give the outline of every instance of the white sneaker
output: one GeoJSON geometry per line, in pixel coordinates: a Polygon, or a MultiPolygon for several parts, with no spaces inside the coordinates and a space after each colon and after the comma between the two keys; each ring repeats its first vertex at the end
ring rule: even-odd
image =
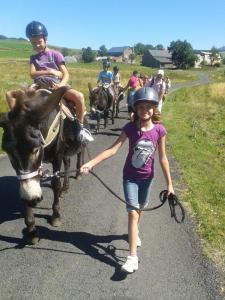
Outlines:
{"type": "Polygon", "coordinates": [[[137,247],[141,247],[142,243],[140,237],[138,235],[137,242],[137,247]]]}
{"type": "Polygon", "coordinates": [[[82,143],[90,142],[94,141],[94,139],[91,134],[89,130],[85,128],[82,128],[80,131],[80,138],[82,143]]]}
{"type": "Polygon", "coordinates": [[[132,273],[137,270],[138,270],[138,257],[136,256],[128,256],[126,261],[122,267],[121,266],[121,270],[127,273],[132,273]]]}

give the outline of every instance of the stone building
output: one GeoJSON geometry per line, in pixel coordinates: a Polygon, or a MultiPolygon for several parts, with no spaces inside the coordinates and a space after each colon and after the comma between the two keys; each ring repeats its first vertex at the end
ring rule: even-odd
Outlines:
{"type": "Polygon", "coordinates": [[[142,65],[154,68],[169,68],[173,67],[173,65],[171,55],[167,50],[146,50],[142,58],[142,65]]]}

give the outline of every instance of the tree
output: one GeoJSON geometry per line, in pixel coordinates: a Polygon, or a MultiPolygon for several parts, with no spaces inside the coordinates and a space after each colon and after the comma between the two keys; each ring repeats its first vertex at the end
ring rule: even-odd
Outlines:
{"type": "Polygon", "coordinates": [[[186,40],[184,41],[177,40],[176,42],[174,41],[171,42],[169,47],[168,49],[172,54],[172,60],[173,62],[178,68],[185,69],[189,68],[194,66],[195,62],[196,60],[197,62],[197,56],[194,54],[193,49],[190,43],[189,44],[186,40]]]}
{"type": "Polygon", "coordinates": [[[82,57],[83,61],[87,63],[88,62],[90,62],[94,61],[94,60],[96,56],[95,50],[94,52],[91,48],[92,47],[86,47],[88,48],[83,48],[82,51],[82,57]]]}
{"type": "Polygon", "coordinates": [[[211,61],[211,66],[215,65],[215,62],[217,62],[220,56],[219,52],[217,48],[213,46],[211,49],[210,59],[211,61]]]}
{"type": "Polygon", "coordinates": [[[154,46],[150,44],[146,44],[145,46],[145,50],[153,50],[156,48],[154,46]]]}
{"type": "Polygon", "coordinates": [[[132,53],[129,55],[129,59],[131,63],[132,65],[134,61],[136,56],[134,53],[132,53]]]}
{"type": "Polygon", "coordinates": [[[103,46],[100,46],[98,53],[99,56],[106,56],[107,54],[107,49],[105,45],[101,45],[103,46]]]}
{"type": "Polygon", "coordinates": [[[164,48],[162,44],[157,44],[159,45],[156,45],[155,49],[160,50],[164,50],[164,48]]]}
{"type": "Polygon", "coordinates": [[[146,49],[144,44],[142,43],[138,43],[134,45],[134,52],[138,55],[143,55],[146,49]]]}

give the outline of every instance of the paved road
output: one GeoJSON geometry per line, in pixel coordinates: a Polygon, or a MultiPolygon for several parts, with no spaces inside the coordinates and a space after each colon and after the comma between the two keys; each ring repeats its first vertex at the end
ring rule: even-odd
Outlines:
{"type": "MultiPolygon", "coordinates": [[[[35,210],[36,220],[41,236],[41,240],[37,246],[24,246],[22,239],[22,229],[24,228],[22,204],[18,198],[18,184],[7,158],[0,158],[0,263],[0,299],[70,299],[85,300],[89,299],[98,300],[108,299],[119,300],[149,299],[160,300],[184,300],[188,299],[211,300],[221,299],[216,292],[218,277],[213,266],[203,258],[198,240],[194,233],[194,225],[188,216],[184,224],[178,225],[170,217],[167,204],[157,211],[144,214],[141,227],[141,237],[144,245],[139,249],[140,265],[139,270],[133,274],[127,276],[120,272],[120,266],[128,255],[127,232],[127,218],[124,205],[114,198],[92,175],[86,176],[80,181],[71,180],[71,189],[61,201],[63,220],[61,228],[52,228],[48,222],[48,218],[51,213],[51,207],[52,193],[48,186],[43,187],[45,199],[35,210]]],[[[122,197],[121,177],[123,164],[127,148],[126,144],[116,156],[104,162],[99,166],[94,171],[122,197]]],[[[95,137],[95,141],[90,146],[91,155],[94,155],[111,144],[118,135],[122,126],[127,122],[127,115],[124,108],[114,126],[110,125],[107,130],[101,129],[101,133],[95,137]]],[[[154,204],[157,200],[159,192],[165,188],[164,179],[156,163],[157,173],[151,197],[154,204]]],[[[171,160],[173,177],[176,178],[177,172],[171,160]]]]}

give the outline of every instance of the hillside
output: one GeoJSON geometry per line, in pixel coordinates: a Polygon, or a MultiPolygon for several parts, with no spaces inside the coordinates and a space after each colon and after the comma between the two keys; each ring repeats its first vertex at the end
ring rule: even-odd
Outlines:
{"type": "MultiPolygon", "coordinates": [[[[18,60],[28,59],[33,50],[31,45],[30,42],[24,39],[16,39],[12,38],[12,39],[7,38],[5,39],[1,39],[1,34],[0,36],[0,58],[1,60],[8,59],[20,59],[18,60]]],[[[69,49],[68,47],[69,55],[73,55],[80,54],[82,50],[76,49],[69,49]]],[[[65,47],[61,47],[49,45],[50,48],[55,49],[60,51],[65,47]]]]}
{"type": "Polygon", "coordinates": [[[4,59],[4,58],[8,59],[12,58],[23,59],[28,58],[31,52],[32,52],[32,48],[29,42],[15,39],[4,39],[0,40],[0,59],[4,59]]]}

